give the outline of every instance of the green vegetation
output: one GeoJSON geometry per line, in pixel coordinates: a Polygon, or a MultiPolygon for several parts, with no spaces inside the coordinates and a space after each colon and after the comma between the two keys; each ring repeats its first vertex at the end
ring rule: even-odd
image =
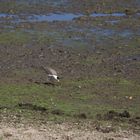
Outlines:
{"type": "Polygon", "coordinates": [[[19,32],[20,31],[16,32],[15,31],[13,32],[4,32],[0,34],[0,44],[5,45],[13,45],[11,44],[16,45],[21,45],[30,41],[30,36],[25,33],[19,32]]]}
{"type": "Polygon", "coordinates": [[[102,78],[95,79],[87,79],[80,81],[62,81],[61,84],[54,87],[52,86],[48,86],[33,84],[16,84],[18,85],[12,84],[8,85],[2,84],[0,86],[0,108],[4,107],[13,110],[24,110],[24,113],[28,116],[31,112],[33,113],[35,109],[27,107],[26,111],[17,105],[21,103],[25,104],[29,104],[33,106],[42,107],[46,109],[50,114],[48,118],[52,119],[52,112],[57,110],[56,115],[58,112],[58,120],[61,116],[61,118],[74,117],[80,114],[84,113],[87,118],[91,119],[95,118],[96,114],[106,112],[110,110],[122,111],[126,109],[134,115],[140,114],[139,107],[140,106],[139,99],[140,86],[139,85],[125,79],[102,78]],[[131,95],[132,99],[128,99],[131,95]]]}
{"type": "Polygon", "coordinates": [[[36,43],[40,45],[53,43],[54,39],[50,37],[50,36],[46,34],[42,34],[38,32],[34,33],[35,34],[25,32],[25,31],[20,30],[16,30],[12,32],[13,31],[10,31],[2,32],[0,35],[0,44],[3,45],[20,45],[32,43],[36,43]]]}

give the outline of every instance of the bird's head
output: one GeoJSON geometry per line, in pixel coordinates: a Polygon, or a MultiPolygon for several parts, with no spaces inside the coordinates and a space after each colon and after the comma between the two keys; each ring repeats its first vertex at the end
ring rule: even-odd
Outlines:
{"type": "Polygon", "coordinates": [[[51,79],[53,80],[54,79],[58,82],[60,82],[60,78],[56,75],[48,75],[50,78],[51,79]]]}
{"type": "Polygon", "coordinates": [[[60,82],[60,77],[57,76],[57,81],[60,82]]]}

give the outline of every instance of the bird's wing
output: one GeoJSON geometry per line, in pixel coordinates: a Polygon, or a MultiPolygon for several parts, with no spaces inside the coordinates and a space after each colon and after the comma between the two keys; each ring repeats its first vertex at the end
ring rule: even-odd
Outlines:
{"type": "Polygon", "coordinates": [[[53,69],[49,67],[46,67],[42,66],[43,70],[48,74],[57,75],[57,72],[53,69]]]}
{"type": "Polygon", "coordinates": [[[57,75],[57,72],[53,69],[48,67],[48,69],[52,75],[57,75]]]}

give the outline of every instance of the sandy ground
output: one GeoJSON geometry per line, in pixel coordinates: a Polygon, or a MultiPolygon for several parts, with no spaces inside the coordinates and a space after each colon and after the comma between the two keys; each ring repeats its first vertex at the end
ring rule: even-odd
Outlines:
{"type": "Polygon", "coordinates": [[[0,126],[0,139],[5,140],[140,140],[140,136],[137,135],[127,131],[122,131],[106,133],[100,132],[94,129],[93,130],[85,128],[80,128],[76,125],[66,124],[68,123],[58,124],[54,124],[50,123],[43,125],[43,124],[39,126],[27,125],[22,124],[14,126],[13,124],[8,124],[2,123],[0,126]]]}

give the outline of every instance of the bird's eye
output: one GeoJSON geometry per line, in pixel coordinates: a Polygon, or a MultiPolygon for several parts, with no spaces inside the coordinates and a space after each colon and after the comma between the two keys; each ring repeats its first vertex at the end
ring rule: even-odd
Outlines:
{"type": "Polygon", "coordinates": [[[58,81],[60,78],[61,77],[57,77],[58,81]]]}

